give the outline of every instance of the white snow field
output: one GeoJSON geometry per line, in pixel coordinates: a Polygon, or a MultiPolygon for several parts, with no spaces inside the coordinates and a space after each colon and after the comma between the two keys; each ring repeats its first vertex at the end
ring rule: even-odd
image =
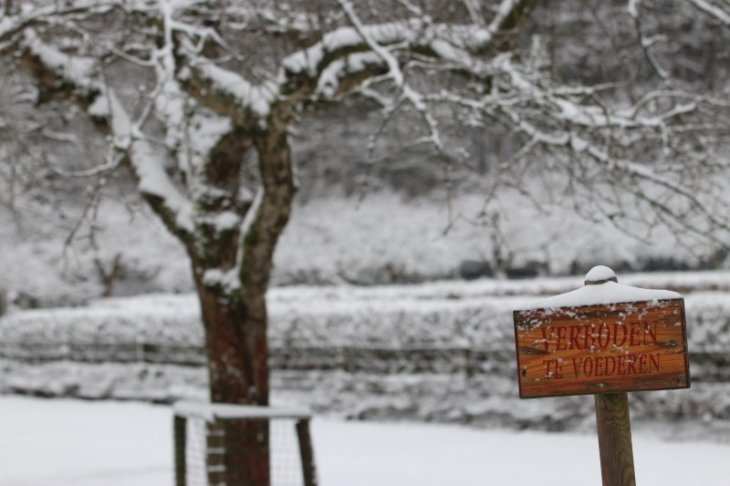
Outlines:
{"type": "MultiPolygon", "coordinates": [[[[320,481],[325,486],[467,486],[490,485],[510,486],[534,484],[537,480],[543,486],[584,486],[600,484],[597,444],[594,435],[556,434],[469,429],[461,426],[359,422],[347,422],[317,417],[313,422],[313,436],[320,481]]],[[[51,400],[0,395],[0,486],[158,486],[172,484],[171,407],[125,402],[88,402],[64,399],[51,400]]],[[[634,433],[634,448],[638,484],[726,486],[730,475],[730,445],[698,442],[664,442],[644,433],[634,433]]]]}

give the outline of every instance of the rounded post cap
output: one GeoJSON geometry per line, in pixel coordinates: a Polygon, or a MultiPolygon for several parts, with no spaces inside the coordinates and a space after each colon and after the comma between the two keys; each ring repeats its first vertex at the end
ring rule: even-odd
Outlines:
{"type": "Polygon", "coordinates": [[[618,282],[617,278],[614,271],[610,268],[606,266],[602,265],[592,267],[585,276],[584,285],[598,285],[603,284],[610,281],[613,282],[618,282]]]}

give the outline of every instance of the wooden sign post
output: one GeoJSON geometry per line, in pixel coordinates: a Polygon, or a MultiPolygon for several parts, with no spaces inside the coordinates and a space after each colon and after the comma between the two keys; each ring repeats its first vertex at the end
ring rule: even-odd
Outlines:
{"type": "Polygon", "coordinates": [[[686,328],[683,299],[676,292],[644,289],[620,285],[612,270],[604,266],[593,267],[586,276],[585,287],[535,303],[532,307],[514,311],[519,390],[521,399],[594,393],[603,482],[603,486],[629,486],[635,484],[627,392],[684,388],[690,387],[686,339],[686,328]]]}

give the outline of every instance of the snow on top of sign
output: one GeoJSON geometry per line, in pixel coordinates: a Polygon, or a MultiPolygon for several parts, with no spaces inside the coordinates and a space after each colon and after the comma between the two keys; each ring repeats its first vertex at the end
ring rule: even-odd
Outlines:
{"type": "Polygon", "coordinates": [[[533,301],[515,310],[524,310],[550,308],[573,307],[592,305],[614,304],[630,302],[651,301],[681,298],[681,295],[673,291],[663,290],[647,289],[620,284],[611,280],[616,278],[614,271],[608,267],[600,265],[592,268],[585,276],[586,285],[578,289],[551,297],[533,301]]]}

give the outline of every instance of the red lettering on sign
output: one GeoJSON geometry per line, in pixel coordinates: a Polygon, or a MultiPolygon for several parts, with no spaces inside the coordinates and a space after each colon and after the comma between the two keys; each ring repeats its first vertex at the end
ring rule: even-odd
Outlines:
{"type": "Polygon", "coordinates": [[[648,344],[647,343],[647,336],[651,337],[652,343],[653,344],[658,344],[657,341],[656,328],[650,324],[645,322],[644,327],[644,345],[648,344]]]}
{"type": "Polygon", "coordinates": [[[594,348],[595,343],[595,337],[593,331],[595,330],[595,326],[592,324],[583,326],[585,335],[584,336],[584,349],[594,348]]]}
{"type": "Polygon", "coordinates": [[[610,356],[609,356],[605,358],[606,360],[606,376],[610,376],[614,375],[616,368],[616,361],[614,357],[610,356]]]}
{"type": "Polygon", "coordinates": [[[622,323],[621,324],[615,323],[613,327],[614,336],[613,337],[613,342],[615,346],[619,347],[624,345],[627,339],[627,334],[626,325],[622,323]],[[619,328],[622,332],[620,344],[618,338],[619,332],[619,328]]]}
{"type": "Polygon", "coordinates": [[[598,343],[601,349],[606,349],[610,342],[611,335],[609,326],[604,322],[601,327],[600,331],[598,335],[598,343]]]}
{"type": "Polygon", "coordinates": [[[594,367],[593,360],[589,358],[587,358],[583,360],[583,371],[584,375],[589,377],[593,376],[593,369],[594,367]]]}
{"type": "Polygon", "coordinates": [[[627,358],[627,365],[628,373],[626,374],[636,374],[635,363],[635,357],[636,356],[632,355],[627,358]]]}
{"type": "Polygon", "coordinates": [[[630,341],[629,346],[636,346],[641,344],[640,338],[641,334],[640,324],[635,322],[631,323],[630,332],[630,341]]]}
{"type": "Polygon", "coordinates": [[[551,379],[562,379],[564,376],[562,370],[562,360],[543,360],[543,364],[545,367],[545,373],[544,377],[551,379]]]}
{"type": "Polygon", "coordinates": [[[603,367],[604,361],[603,357],[598,357],[594,360],[596,361],[596,365],[595,376],[604,376],[603,370],[605,369],[603,367]]]}
{"type": "Polygon", "coordinates": [[[583,326],[572,325],[574,326],[570,326],[570,342],[569,349],[582,349],[578,340],[582,327],[583,326]]]}
{"type": "Polygon", "coordinates": [[[681,388],[688,386],[685,328],[682,303],[678,298],[657,302],[637,302],[622,304],[580,306],[571,308],[539,309],[514,312],[517,346],[520,392],[522,397],[554,396],[578,393],[612,393],[616,391],[628,391],[681,388]]]}
{"type": "Polygon", "coordinates": [[[579,375],[579,373],[582,360],[581,358],[572,358],[573,366],[574,368],[574,372],[576,379],[579,375]]]}
{"type": "Polygon", "coordinates": [[[660,356],[657,352],[657,354],[651,354],[650,357],[651,362],[654,367],[656,372],[659,372],[659,362],[660,356]]]}
{"type": "MultiPolygon", "coordinates": [[[[582,374],[587,377],[595,376],[596,377],[620,375],[647,374],[654,372],[659,372],[660,368],[659,364],[660,356],[657,352],[656,354],[632,354],[615,356],[601,356],[582,358],[572,358],[573,370],[576,378],[582,374]]],[[[544,363],[550,362],[548,371],[552,371],[550,377],[563,378],[562,363],[557,360],[546,360],[544,363]]]]}
{"type": "Polygon", "coordinates": [[[566,337],[566,328],[564,327],[559,327],[557,330],[557,344],[556,349],[559,350],[566,350],[567,348],[565,341],[566,337]]]}
{"type": "Polygon", "coordinates": [[[545,378],[551,378],[553,375],[552,366],[553,360],[543,360],[543,364],[545,367],[545,378]]]}

